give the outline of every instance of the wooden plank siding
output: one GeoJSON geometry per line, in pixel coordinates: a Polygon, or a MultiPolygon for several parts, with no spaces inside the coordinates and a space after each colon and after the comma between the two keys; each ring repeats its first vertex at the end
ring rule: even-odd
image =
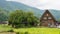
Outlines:
{"type": "Polygon", "coordinates": [[[50,14],[49,10],[45,10],[44,14],[42,15],[40,19],[41,25],[42,26],[49,26],[49,23],[51,25],[55,25],[56,20],[55,19],[51,13],[50,14]]]}

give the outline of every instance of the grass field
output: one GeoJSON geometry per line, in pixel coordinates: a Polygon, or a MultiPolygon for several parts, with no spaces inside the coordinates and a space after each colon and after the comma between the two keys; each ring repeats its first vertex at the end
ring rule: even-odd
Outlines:
{"type": "Polygon", "coordinates": [[[0,23],[0,32],[5,31],[9,31],[7,30],[13,29],[11,27],[6,25],[1,25],[0,23]]]}
{"type": "MultiPolygon", "coordinates": [[[[14,32],[19,32],[21,34],[25,34],[23,33],[28,32],[28,34],[60,34],[60,29],[56,28],[37,28],[33,27],[31,28],[19,28],[17,29],[13,28],[14,32]]],[[[7,31],[11,29],[13,29],[9,26],[1,26],[0,24],[0,31],[7,31]]]]}
{"type": "Polygon", "coordinates": [[[22,33],[27,32],[30,34],[60,34],[60,29],[54,28],[20,28],[18,29],[14,29],[15,32],[24,32],[22,33]]]}

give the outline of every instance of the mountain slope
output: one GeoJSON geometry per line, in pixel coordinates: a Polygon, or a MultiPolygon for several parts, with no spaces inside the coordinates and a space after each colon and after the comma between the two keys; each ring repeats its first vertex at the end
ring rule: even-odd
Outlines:
{"type": "Polygon", "coordinates": [[[6,10],[11,10],[9,11],[13,10],[20,9],[27,11],[32,11],[36,14],[34,15],[40,15],[40,11],[42,13],[43,10],[42,10],[32,7],[26,5],[21,3],[10,1],[0,0],[0,7],[6,10]]]}
{"type": "MultiPolygon", "coordinates": [[[[20,3],[12,1],[0,0],[0,8],[3,8],[5,10],[10,11],[19,9],[27,11],[33,11],[33,12],[37,17],[41,17],[41,16],[44,12],[44,10],[36,9],[38,8],[33,7],[20,3]]],[[[59,13],[60,15],[60,10],[51,10],[50,8],[50,11],[57,20],[58,18],[59,20],[60,16],[59,13]]]]}

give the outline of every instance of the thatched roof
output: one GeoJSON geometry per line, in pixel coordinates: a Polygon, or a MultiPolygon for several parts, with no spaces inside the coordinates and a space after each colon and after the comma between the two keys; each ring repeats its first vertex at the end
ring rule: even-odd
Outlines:
{"type": "Polygon", "coordinates": [[[41,17],[40,20],[42,20],[44,15],[47,13],[49,13],[55,22],[56,20],[53,15],[48,11],[50,10],[45,10],[45,11],[41,17]]]}

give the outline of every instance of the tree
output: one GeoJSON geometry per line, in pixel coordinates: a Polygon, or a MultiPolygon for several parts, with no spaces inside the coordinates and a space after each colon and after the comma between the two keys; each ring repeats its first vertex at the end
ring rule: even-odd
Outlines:
{"type": "Polygon", "coordinates": [[[18,26],[23,26],[24,25],[24,26],[29,26],[30,25],[33,26],[38,23],[38,18],[36,16],[34,16],[34,14],[32,12],[25,12],[23,10],[17,10],[15,12],[12,12],[12,13],[11,12],[8,20],[9,20],[9,25],[12,25],[13,27],[16,27],[17,26],[18,27],[18,26]],[[22,24],[24,24],[22,25],[22,24]]]}
{"type": "Polygon", "coordinates": [[[6,21],[8,17],[7,13],[8,12],[0,8],[0,21],[6,21]]]}
{"type": "Polygon", "coordinates": [[[39,19],[35,16],[34,15],[32,12],[28,12],[27,15],[27,21],[31,26],[35,26],[38,22],[39,19]]]}

